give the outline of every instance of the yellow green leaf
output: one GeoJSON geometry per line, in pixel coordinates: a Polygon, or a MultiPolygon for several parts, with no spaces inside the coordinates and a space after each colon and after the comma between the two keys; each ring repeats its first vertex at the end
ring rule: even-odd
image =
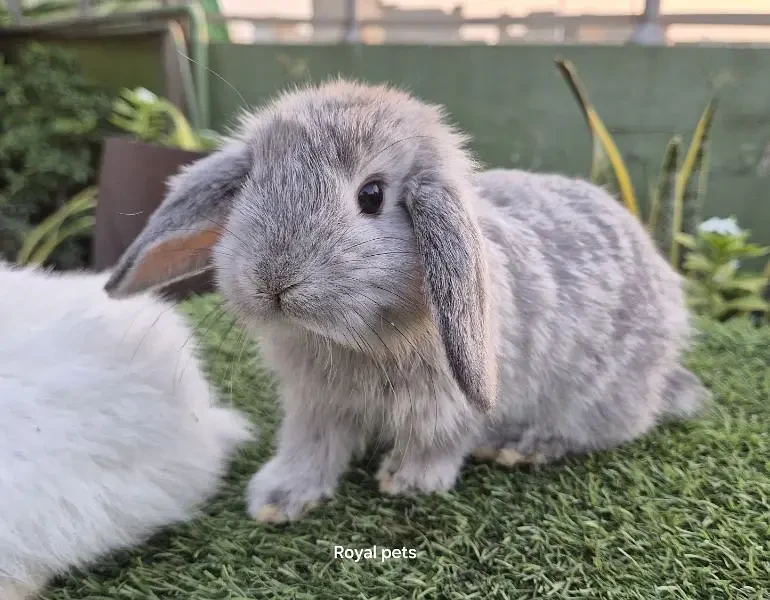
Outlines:
{"type": "Polygon", "coordinates": [[[713,275],[713,281],[720,283],[729,282],[733,277],[737,270],[737,264],[731,261],[718,267],[715,271],[713,275]]]}
{"type": "Polygon", "coordinates": [[[74,237],[85,233],[91,230],[95,224],[95,219],[92,215],[87,215],[76,220],[67,226],[63,226],[55,231],[36,251],[28,261],[33,264],[43,264],[57,246],[70,237],[74,237]]]}
{"type": "Polygon", "coordinates": [[[648,231],[667,253],[670,247],[672,234],[671,225],[671,213],[672,189],[676,176],[678,165],[680,149],[682,144],[682,137],[677,135],[670,139],[665,150],[657,182],[653,188],[647,225],[648,231]]]}
{"type": "Polygon", "coordinates": [[[594,156],[593,154],[592,176],[596,175],[605,160],[611,164],[623,203],[634,215],[638,216],[638,204],[629,172],[618,148],[609,132],[596,111],[589,101],[587,93],[578,76],[573,64],[569,61],[558,57],[555,62],[559,70],[567,82],[581,109],[592,136],[594,156]]]}
{"type": "Polygon", "coordinates": [[[721,294],[715,292],[710,295],[710,302],[712,314],[712,318],[719,318],[723,316],[730,311],[726,304],[726,303],[721,294]]]}
{"type": "Polygon", "coordinates": [[[760,276],[754,277],[734,278],[730,283],[730,287],[736,290],[740,290],[752,293],[758,294],[770,283],[766,277],[760,276]]]}
{"type": "Polygon", "coordinates": [[[695,253],[690,253],[685,260],[685,270],[689,272],[690,271],[705,273],[710,273],[714,271],[715,267],[714,263],[701,254],[695,253]]]}
{"type": "Polygon", "coordinates": [[[683,246],[689,249],[694,250],[697,246],[697,241],[695,236],[688,234],[680,233],[675,235],[675,239],[683,246]]]}
{"type": "MultiPolygon", "coordinates": [[[[681,168],[676,178],[675,185],[673,215],[673,230],[675,234],[681,232],[684,219],[685,202],[692,202],[698,200],[689,195],[692,177],[699,169],[704,159],[709,132],[712,125],[717,103],[716,95],[710,99],[699,120],[689,147],[681,168]]],[[[670,257],[671,264],[678,268],[680,261],[681,251],[679,243],[675,237],[671,246],[670,257]]]]}
{"type": "Polygon", "coordinates": [[[81,191],[27,234],[17,255],[16,261],[21,264],[26,264],[32,260],[32,256],[40,244],[45,244],[44,239],[54,237],[65,221],[73,216],[91,209],[96,204],[97,188],[93,186],[81,191]]]}
{"type": "Polygon", "coordinates": [[[770,304],[759,297],[755,296],[747,296],[745,297],[727,301],[724,305],[724,312],[734,311],[747,312],[767,312],[770,308],[770,304]]]}

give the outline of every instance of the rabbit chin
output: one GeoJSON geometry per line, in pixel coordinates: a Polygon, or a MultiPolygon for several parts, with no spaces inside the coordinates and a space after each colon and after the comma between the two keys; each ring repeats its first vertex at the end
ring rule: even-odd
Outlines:
{"type": "Polygon", "coordinates": [[[308,314],[288,307],[272,318],[272,330],[282,329],[284,333],[292,333],[311,336],[322,342],[335,344],[357,352],[365,352],[369,354],[377,354],[377,349],[382,346],[385,332],[376,330],[365,323],[373,324],[373,321],[382,322],[379,318],[366,319],[366,323],[360,317],[350,314],[342,316],[337,314],[325,313],[322,309],[314,314],[308,314]]]}
{"type": "Polygon", "coordinates": [[[362,335],[356,329],[354,335],[346,334],[346,326],[331,318],[324,318],[324,308],[286,298],[279,303],[274,296],[253,292],[247,295],[242,293],[234,294],[225,294],[227,304],[242,326],[256,334],[283,337],[287,335],[310,335],[337,343],[349,347],[354,347],[352,340],[362,335]]]}
{"type": "Polygon", "coordinates": [[[377,297],[378,289],[368,290],[363,300],[340,294],[329,288],[319,292],[299,283],[284,293],[279,302],[273,294],[262,293],[247,277],[232,277],[230,272],[220,272],[218,279],[219,287],[231,312],[245,328],[258,337],[269,336],[277,339],[303,337],[307,341],[319,342],[326,346],[330,343],[358,353],[387,355],[413,345],[413,340],[421,339],[434,328],[426,305],[415,291],[404,289],[397,296],[406,300],[416,297],[407,308],[387,303],[388,298],[377,297]]]}
{"type": "MultiPolygon", "coordinates": [[[[343,313],[330,307],[285,301],[279,306],[276,302],[260,298],[246,306],[241,302],[233,306],[235,315],[244,327],[259,337],[267,336],[275,339],[300,338],[327,346],[329,343],[356,353],[388,356],[405,344],[404,335],[409,336],[417,323],[410,323],[411,318],[404,320],[403,315],[396,315],[386,308],[376,311],[368,310],[364,315],[361,308],[343,313]]],[[[422,330],[426,326],[420,323],[422,330]]]]}

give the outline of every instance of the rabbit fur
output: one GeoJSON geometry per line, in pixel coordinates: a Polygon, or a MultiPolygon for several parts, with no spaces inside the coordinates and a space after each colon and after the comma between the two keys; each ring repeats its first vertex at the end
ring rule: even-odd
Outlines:
{"type": "Polygon", "coordinates": [[[214,267],[219,287],[238,320],[259,340],[264,360],[278,375],[283,414],[275,454],[253,478],[249,488],[249,510],[258,520],[275,522],[296,519],[332,493],[351,460],[369,448],[388,448],[378,473],[380,489],[389,494],[427,493],[453,488],[464,460],[471,454],[506,465],[551,462],[568,455],[611,448],[638,438],[665,418],[695,415],[708,393],[681,361],[691,336],[680,276],[668,265],[636,217],[598,186],[566,176],[499,169],[481,171],[467,149],[468,138],[448,122],[444,110],[395,88],[340,79],[286,92],[244,118],[220,150],[194,163],[173,179],[166,199],[120,262],[106,288],[113,297],[123,297],[214,267]],[[385,197],[379,214],[365,214],[357,203],[358,191],[371,180],[382,182],[385,197]]]}
{"type": "Polygon", "coordinates": [[[122,303],[108,298],[103,288],[108,276],[83,273],[54,274],[35,268],[20,268],[0,263],[0,464],[0,599],[13,600],[32,597],[54,576],[74,567],[86,566],[107,554],[142,542],[161,527],[193,518],[199,505],[216,491],[236,447],[256,435],[244,416],[234,409],[217,406],[197,363],[192,332],[172,306],[144,294],[122,303]]]}

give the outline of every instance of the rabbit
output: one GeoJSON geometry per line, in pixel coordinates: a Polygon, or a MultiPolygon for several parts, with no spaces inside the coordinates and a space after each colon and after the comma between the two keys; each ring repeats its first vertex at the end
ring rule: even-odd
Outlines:
{"type": "Polygon", "coordinates": [[[16,600],[34,597],[56,576],[76,567],[86,567],[109,553],[139,544],[164,526],[194,518],[201,503],[215,493],[237,448],[257,434],[245,415],[232,408],[218,406],[198,364],[192,332],[174,306],[147,294],[122,302],[111,300],[103,290],[109,274],[78,272],[55,273],[39,267],[22,267],[0,262],[0,526],[0,599],[16,600]]]}
{"type": "Polygon", "coordinates": [[[212,268],[220,291],[237,320],[257,339],[266,365],[277,375],[283,414],[275,453],[249,483],[248,511],[261,522],[295,521],[330,496],[352,460],[381,449],[387,450],[376,474],[382,493],[410,496],[454,489],[463,463],[473,456],[505,465],[554,463],[565,457],[616,447],[642,436],[660,421],[695,416],[708,393],[682,360],[693,339],[680,276],[668,265],[636,217],[604,190],[578,178],[505,169],[483,170],[469,149],[470,137],[450,121],[446,110],[394,86],[338,78],[286,91],[242,118],[217,149],[171,178],[167,196],[117,265],[105,289],[113,298],[124,298],[212,268]]]}

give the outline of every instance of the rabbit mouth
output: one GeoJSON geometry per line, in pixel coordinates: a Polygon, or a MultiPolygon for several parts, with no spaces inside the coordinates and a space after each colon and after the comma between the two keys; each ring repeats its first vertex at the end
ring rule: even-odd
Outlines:
{"type": "MultiPolygon", "coordinates": [[[[366,340],[370,335],[373,323],[382,320],[371,315],[361,316],[360,310],[350,311],[340,302],[328,297],[322,304],[298,293],[296,296],[289,294],[278,296],[263,297],[260,312],[263,322],[274,327],[308,333],[319,338],[353,349],[361,349],[362,345],[367,348],[366,340]]],[[[371,337],[378,336],[375,332],[371,337]]]]}
{"type": "Polygon", "coordinates": [[[289,319],[293,320],[301,317],[303,311],[298,311],[297,302],[291,298],[290,290],[296,286],[289,286],[277,292],[257,292],[252,295],[252,304],[257,313],[268,319],[281,320],[289,319]]]}

